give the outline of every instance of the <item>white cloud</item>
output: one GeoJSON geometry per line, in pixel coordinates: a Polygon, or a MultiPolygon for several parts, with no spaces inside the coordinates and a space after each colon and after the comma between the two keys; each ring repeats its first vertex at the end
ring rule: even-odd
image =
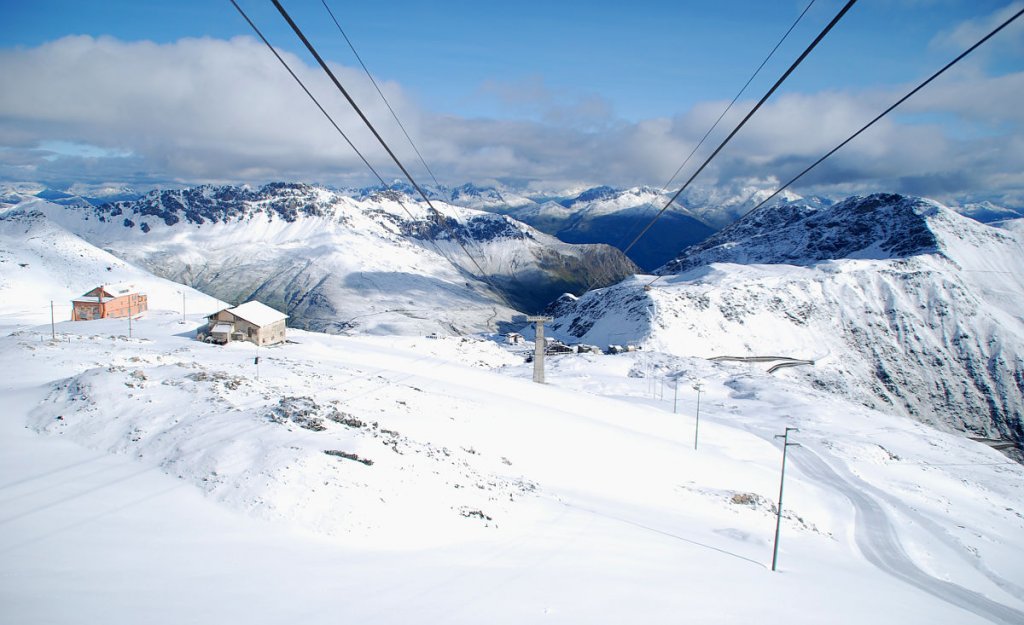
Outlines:
{"type": "MultiPolygon", "coordinates": [[[[234,179],[244,170],[279,170],[282,177],[356,168],[357,158],[263,45],[247,37],[230,40],[187,39],[168,45],[79,36],[64,38],[33,49],[4,51],[0,56],[0,81],[9,87],[0,92],[0,142],[9,146],[34,147],[54,140],[137,154],[153,172],[162,167],[169,178],[234,179]]],[[[285,58],[355,142],[366,153],[377,154],[366,130],[356,121],[321,72],[286,54],[285,58]]],[[[339,66],[335,69],[360,100],[369,103],[368,113],[382,119],[361,73],[339,66]]],[[[396,85],[384,84],[394,105],[408,110],[396,85]]],[[[393,128],[382,125],[382,131],[394,138],[393,128]]],[[[407,125],[414,125],[414,115],[409,112],[407,125]]]]}
{"type": "MultiPolygon", "coordinates": [[[[1017,0],[985,17],[965,21],[949,31],[939,33],[931,42],[931,47],[961,51],[971,46],[1024,7],[1024,2],[1017,0]]],[[[982,54],[991,54],[993,49],[1018,54],[1024,53],[1024,25],[1019,18],[987,43],[985,48],[978,48],[982,54]]]]}
{"type": "Polygon", "coordinates": [[[610,102],[598,94],[590,94],[582,97],[563,91],[551,88],[541,76],[532,76],[525,79],[514,81],[487,80],[480,88],[480,94],[485,97],[493,97],[504,108],[519,115],[538,120],[547,124],[582,129],[600,129],[613,120],[613,108],[610,102]]]}
{"type": "MultiPolygon", "coordinates": [[[[247,36],[229,40],[189,39],[162,45],[105,38],[68,37],[35,48],[0,50],[0,147],[0,178],[81,182],[120,180],[141,186],[171,182],[309,180],[340,184],[372,182],[371,175],[264,46],[247,36]],[[52,150],[56,145],[77,145],[79,150],[52,150]]],[[[537,184],[664,184],[719,114],[725,102],[704,102],[677,116],[631,123],[614,119],[610,105],[599,96],[573,100],[536,80],[520,84],[491,83],[486,87],[527,119],[469,119],[423,111],[395,82],[381,85],[434,172],[446,183],[508,179],[537,184]]],[[[914,192],[946,199],[985,192],[993,199],[1019,202],[1024,193],[1024,146],[1019,138],[1024,120],[1024,72],[988,76],[976,66],[943,77],[843,150],[808,177],[796,190],[832,193],[883,190],[914,192]]],[[[696,182],[729,185],[756,178],[786,180],[842,140],[914,85],[854,92],[789,93],[773,97],[696,182]]],[[[286,53],[289,63],[386,179],[398,173],[321,71],[286,53]]],[[[336,73],[413,173],[427,177],[362,71],[335,65],[336,73]]],[[[676,182],[683,181],[753,104],[740,101],[676,182]]]]}

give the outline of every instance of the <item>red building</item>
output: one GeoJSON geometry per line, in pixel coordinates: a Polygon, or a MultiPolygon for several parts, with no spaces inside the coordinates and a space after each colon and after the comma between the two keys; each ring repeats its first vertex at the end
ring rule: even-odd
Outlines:
{"type": "Polygon", "coordinates": [[[132,285],[107,285],[98,287],[73,300],[72,320],[87,320],[111,317],[126,317],[130,315],[135,315],[148,309],[148,303],[147,296],[138,292],[132,285]]]}

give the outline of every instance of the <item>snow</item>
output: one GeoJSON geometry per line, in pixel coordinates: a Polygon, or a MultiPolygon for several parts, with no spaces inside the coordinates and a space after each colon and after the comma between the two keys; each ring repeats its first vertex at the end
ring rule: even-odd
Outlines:
{"type": "Polygon", "coordinates": [[[258,380],[251,345],[207,346],[181,334],[177,312],[148,311],[137,322],[132,340],[116,320],[60,323],[55,342],[44,325],[0,338],[4,396],[13,398],[0,430],[0,479],[5,492],[1,609],[9,622],[223,622],[336,621],[339,615],[376,622],[425,621],[527,623],[553,618],[566,622],[675,622],[684,613],[699,622],[864,622],[876,619],[936,623],[1012,622],[1020,616],[1024,470],[983,445],[804,389],[744,367],[640,353],[549,358],[548,386],[530,383],[531,367],[494,342],[462,338],[340,337],[293,331],[293,344],[262,350],[258,380]],[[799,427],[787,477],[779,574],[769,572],[780,457],[771,437],[787,425],[799,427]],[[699,450],[693,451],[694,395],[684,383],[676,415],[661,371],[703,381],[699,450]],[[334,449],[374,462],[369,464],[323,453],[334,449]],[[778,606],[779,594],[802,597],[798,605],[778,606]]]}
{"type": "MultiPolygon", "coordinates": [[[[655,276],[641,276],[555,305],[548,335],[566,341],[602,345],[630,343],[680,356],[715,357],[783,356],[814,361],[814,365],[778,371],[778,376],[800,380],[810,390],[827,389],[850,400],[971,435],[1020,440],[1024,407],[1024,320],[1021,314],[1024,291],[1024,249],[1012,233],[975,222],[931,202],[900,200],[909,230],[922,236],[903,237],[892,221],[860,227],[870,217],[856,201],[812,213],[805,221],[788,219],[788,211],[777,211],[770,235],[743,222],[708,240],[678,262],[686,271],[661,277],[647,290],[655,276]],[[849,249],[847,258],[829,259],[825,251],[838,241],[849,249]],[[883,251],[877,241],[894,242],[911,253],[894,254],[892,244],[883,251]],[[819,236],[809,237],[805,222],[818,221],[819,236]],[[857,225],[856,237],[844,231],[852,224],[857,225]],[[851,220],[840,209],[855,213],[851,220]]],[[[892,213],[884,204],[875,208],[892,213]]]]}
{"type": "Polygon", "coordinates": [[[72,300],[104,283],[131,283],[147,296],[150,309],[180,309],[185,304],[185,312],[204,312],[208,314],[226,307],[224,302],[186,286],[157,277],[90,244],[53,222],[40,212],[12,210],[0,214],[0,332],[16,327],[49,323],[52,313],[56,321],[71,319],[72,300]]]}
{"type": "MultiPolygon", "coordinates": [[[[527,346],[505,346],[497,336],[335,336],[290,329],[290,342],[267,348],[239,342],[213,347],[193,338],[221,302],[152,276],[82,241],[36,214],[0,217],[0,392],[5,400],[0,433],[0,621],[15,623],[434,623],[874,623],[971,624],[1024,622],[1024,468],[982,443],[809,385],[796,368],[770,376],[761,365],[710,361],[675,348],[606,355],[549,356],[545,385],[533,384],[527,346]],[[131,328],[121,319],[49,323],[49,303],[95,286],[102,275],[139,284],[151,303],[131,328]],[[776,434],[796,426],[788,456],[778,572],[770,572],[781,453],[776,434]],[[178,310],[183,291],[190,307],[178,310]]],[[[847,344],[831,343],[827,354],[797,328],[785,329],[738,296],[753,283],[788,296],[778,310],[800,315],[802,299],[832,288],[881,292],[878,308],[899,303],[909,293],[885,289],[889,260],[853,259],[806,267],[717,265],[666,279],[667,288],[643,292],[644,276],[618,286],[634,315],[596,317],[592,330],[612,338],[652,331],[670,346],[689,332],[664,327],[682,290],[716,303],[728,300],[777,339],[819,359],[850,360],[855,353],[847,344]]],[[[950,272],[953,260],[978,271],[975,285],[1007,298],[994,327],[1011,322],[1019,283],[1002,273],[1019,267],[1001,251],[1016,239],[984,239],[979,250],[968,233],[945,242],[949,258],[921,261],[936,271],[950,272]]],[[[851,310],[868,300],[839,299],[851,310]]]]}
{"type": "Polygon", "coordinates": [[[492,331],[521,310],[537,310],[566,289],[580,289],[599,277],[606,282],[627,274],[633,267],[621,253],[605,246],[570,246],[502,216],[434,203],[469,240],[468,247],[453,242],[444,228],[428,236],[427,232],[437,228],[425,203],[395,200],[393,194],[358,200],[309,185],[267,185],[256,192],[233,187],[201,187],[178,192],[153,192],[136,202],[120,202],[101,209],[89,206],[64,207],[37,199],[24,201],[7,214],[39,211],[60,227],[132,264],[233,302],[256,297],[268,306],[288,313],[292,326],[336,332],[427,334],[431,332],[492,331]],[[488,272],[482,279],[478,265],[488,272]],[[205,196],[217,194],[216,203],[205,196]],[[522,286],[530,281],[533,291],[522,286]]]}
{"type": "Polygon", "coordinates": [[[112,284],[105,284],[101,285],[105,292],[112,294],[115,296],[121,296],[134,293],[138,293],[138,288],[136,285],[129,283],[116,283],[112,284]]]}
{"type": "Polygon", "coordinates": [[[258,301],[250,301],[230,309],[227,311],[238,317],[258,326],[266,326],[285,319],[289,316],[280,312],[258,301]]]}

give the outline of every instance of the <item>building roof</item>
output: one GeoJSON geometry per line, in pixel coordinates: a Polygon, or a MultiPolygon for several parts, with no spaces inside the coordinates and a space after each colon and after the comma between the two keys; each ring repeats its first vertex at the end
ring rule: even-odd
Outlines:
{"type": "Polygon", "coordinates": [[[228,323],[218,323],[209,331],[212,333],[226,333],[230,334],[234,329],[232,324],[228,323]]]}
{"type": "Polygon", "coordinates": [[[90,303],[88,304],[104,303],[112,301],[114,298],[110,297],[90,296],[81,296],[83,297],[76,298],[71,301],[74,303],[90,303]]]}
{"type": "Polygon", "coordinates": [[[113,297],[117,297],[139,292],[139,289],[133,284],[124,282],[122,283],[117,283],[102,285],[102,288],[113,297]]]}
{"type": "Polygon", "coordinates": [[[285,319],[289,316],[259,302],[254,300],[227,310],[231,314],[257,326],[265,326],[285,319]]]}

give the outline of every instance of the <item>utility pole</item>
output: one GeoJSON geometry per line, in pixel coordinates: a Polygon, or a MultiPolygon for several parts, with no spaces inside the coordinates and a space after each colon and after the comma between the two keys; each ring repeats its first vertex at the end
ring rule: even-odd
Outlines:
{"type": "Polygon", "coordinates": [[[697,396],[696,419],[695,426],[694,445],[694,449],[697,450],[698,444],[699,422],[700,399],[701,393],[703,387],[701,383],[697,382],[691,387],[697,391],[697,396]]]}
{"type": "Polygon", "coordinates": [[[544,328],[544,323],[552,321],[552,317],[540,316],[529,316],[526,321],[535,323],[535,348],[534,361],[533,382],[542,384],[545,383],[544,372],[544,355],[545,351],[544,328]]]}
{"type": "Polygon", "coordinates": [[[130,298],[129,300],[128,309],[129,313],[128,317],[129,333],[129,338],[132,338],[132,308],[130,298]]]}
{"type": "Polygon", "coordinates": [[[777,513],[777,520],[774,543],[772,565],[772,571],[776,571],[782,512],[782,506],[784,482],[787,452],[789,446],[801,446],[797,443],[789,442],[788,437],[790,432],[800,431],[796,428],[786,427],[784,435],[776,435],[775,438],[780,438],[784,439],[782,466],[780,481],[780,490],[777,513]]]}
{"type": "Polygon", "coordinates": [[[256,378],[258,381],[260,377],[259,374],[259,345],[257,342],[256,347],[256,355],[254,359],[254,362],[256,370],[256,378]]]}
{"type": "Polygon", "coordinates": [[[673,400],[673,413],[675,414],[677,413],[678,393],[679,380],[677,376],[673,381],[674,382],[673,389],[674,387],[673,400]]]}
{"type": "Polygon", "coordinates": [[[54,304],[53,300],[50,301],[51,317],[51,339],[55,341],[55,327],[54,308],[54,304]]]}

